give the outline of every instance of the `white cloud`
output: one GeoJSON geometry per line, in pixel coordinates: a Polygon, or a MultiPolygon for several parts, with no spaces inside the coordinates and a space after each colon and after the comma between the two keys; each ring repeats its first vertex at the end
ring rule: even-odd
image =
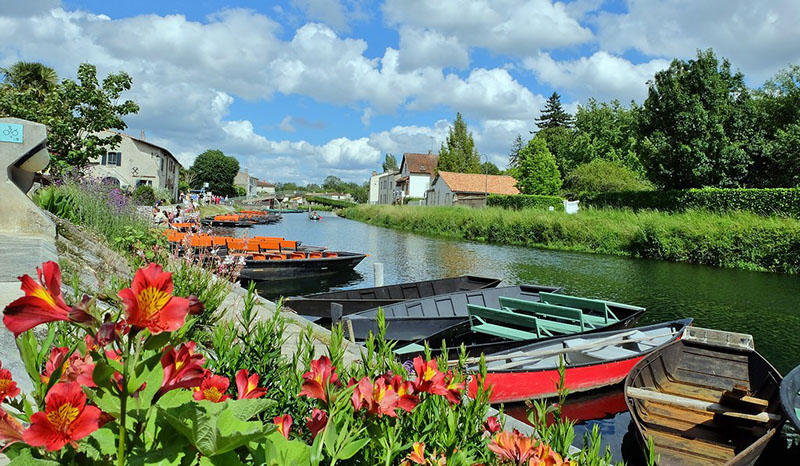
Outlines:
{"type": "Polygon", "coordinates": [[[735,68],[739,68],[756,84],[771,76],[774,72],[790,63],[800,62],[800,50],[797,46],[800,41],[800,6],[796,0],[772,0],[768,2],[747,0],[627,0],[628,12],[619,14],[599,12],[596,21],[600,48],[613,52],[636,50],[649,55],[687,59],[695,56],[697,49],[713,48],[718,55],[730,58],[735,68]]]}
{"type": "Polygon", "coordinates": [[[316,21],[322,21],[337,31],[346,32],[350,30],[346,8],[337,0],[290,0],[293,6],[304,11],[309,18],[316,21]]]}
{"type": "Polygon", "coordinates": [[[279,125],[279,129],[286,132],[292,132],[296,131],[296,129],[292,124],[292,117],[288,115],[287,114],[282,120],[279,125]]]}
{"type": "Polygon", "coordinates": [[[368,127],[369,126],[374,112],[372,108],[368,107],[363,110],[361,120],[362,124],[366,127],[368,127]]]}
{"type": "Polygon", "coordinates": [[[565,89],[575,96],[583,98],[592,97],[602,100],[617,99],[624,103],[634,99],[641,103],[647,95],[647,81],[652,79],[655,73],[669,66],[669,60],[657,59],[636,65],[625,59],[600,50],[591,56],[569,61],[556,61],[548,53],[542,53],[524,60],[524,66],[534,72],[540,82],[548,83],[555,88],[565,89]]]}
{"type": "Polygon", "coordinates": [[[460,43],[456,37],[447,37],[438,32],[409,27],[402,27],[399,34],[399,70],[406,71],[426,67],[442,68],[453,67],[460,69],[466,68],[469,64],[469,53],[466,47],[460,43]]]}
{"type": "Polygon", "coordinates": [[[549,48],[580,44],[592,39],[592,33],[569,14],[563,3],[543,0],[439,0],[434,2],[423,0],[387,0],[383,7],[385,17],[389,24],[397,26],[414,26],[438,31],[443,35],[457,37],[461,43],[471,46],[484,47],[494,52],[522,56],[540,48],[549,48]]]}

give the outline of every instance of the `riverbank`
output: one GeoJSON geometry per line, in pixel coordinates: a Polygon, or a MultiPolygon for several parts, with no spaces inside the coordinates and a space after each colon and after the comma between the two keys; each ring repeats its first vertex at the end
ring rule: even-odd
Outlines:
{"type": "Polygon", "coordinates": [[[702,211],[690,211],[672,214],[653,211],[634,211],[613,209],[583,210],[576,215],[533,209],[514,211],[497,208],[472,209],[455,207],[424,207],[361,205],[339,211],[340,216],[374,225],[442,237],[501,244],[606,254],[754,270],[794,273],[800,273],[800,221],[793,219],[766,217],[740,212],[719,214],[702,211]]]}

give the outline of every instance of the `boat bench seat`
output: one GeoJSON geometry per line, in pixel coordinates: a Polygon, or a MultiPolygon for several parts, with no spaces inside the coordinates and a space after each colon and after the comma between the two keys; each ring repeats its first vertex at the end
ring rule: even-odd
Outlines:
{"type": "MultiPolygon", "coordinates": [[[[567,353],[567,360],[572,364],[616,359],[637,356],[639,352],[623,348],[614,344],[584,351],[580,351],[567,353]]],[[[590,344],[592,343],[593,339],[575,338],[564,341],[565,348],[573,348],[590,344]]]]}
{"type": "Polygon", "coordinates": [[[535,339],[540,338],[542,333],[540,332],[539,319],[534,316],[516,314],[510,311],[503,309],[490,308],[477,305],[467,304],[471,330],[516,341],[535,339]],[[521,330],[516,328],[505,326],[512,325],[525,328],[528,330],[521,330]]]}
{"type": "Polygon", "coordinates": [[[596,328],[595,324],[588,320],[581,309],[567,307],[539,302],[525,300],[516,298],[500,297],[499,300],[500,304],[510,312],[513,310],[536,314],[540,319],[540,326],[546,326],[558,332],[567,334],[585,331],[596,328]]]}
{"type": "Polygon", "coordinates": [[[555,305],[584,309],[601,313],[603,317],[584,314],[586,317],[599,323],[606,324],[618,322],[619,320],[608,307],[608,302],[601,300],[579,297],[570,296],[556,293],[540,292],[539,296],[542,302],[555,305]]]}

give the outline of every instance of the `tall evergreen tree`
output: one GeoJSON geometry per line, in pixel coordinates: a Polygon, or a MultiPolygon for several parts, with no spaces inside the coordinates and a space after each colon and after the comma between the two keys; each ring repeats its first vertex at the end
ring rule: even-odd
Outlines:
{"type": "Polygon", "coordinates": [[[387,153],[385,156],[385,159],[382,165],[382,168],[384,173],[392,171],[398,171],[399,169],[396,157],[392,154],[387,153]]]}
{"type": "Polygon", "coordinates": [[[573,122],[572,116],[563,109],[560,101],[560,97],[557,92],[554,92],[548,99],[545,106],[541,111],[540,117],[535,119],[535,123],[539,129],[562,127],[570,128],[573,122]]]}
{"type": "Polygon", "coordinates": [[[512,144],[511,149],[509,153],[509,157],[508,168],[514,169],[518,167],[518,162],[519,154],[525,144],[520,134],[517,134],[512,144]]]}
{"type": "Polygon", "coordinates": [[[437,170],[442,171],[469,173],[480,173],[481,166],[480,157],[474,146],[474,141],[471,133],[468,132],[466,123],[464,122],[460,113],[458,113],[453,125],[450,129],[445,142],[441,145],[437,170]]]}

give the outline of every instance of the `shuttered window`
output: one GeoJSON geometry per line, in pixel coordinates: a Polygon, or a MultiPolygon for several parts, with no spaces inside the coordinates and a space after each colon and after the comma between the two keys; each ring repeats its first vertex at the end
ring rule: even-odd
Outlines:
{"type": "Polygon", "coordinates": [[[122,155],[121,152],[108,152],[107,156],[104,161],[103,164],[121,166],[121,159],[122,155]]]}

